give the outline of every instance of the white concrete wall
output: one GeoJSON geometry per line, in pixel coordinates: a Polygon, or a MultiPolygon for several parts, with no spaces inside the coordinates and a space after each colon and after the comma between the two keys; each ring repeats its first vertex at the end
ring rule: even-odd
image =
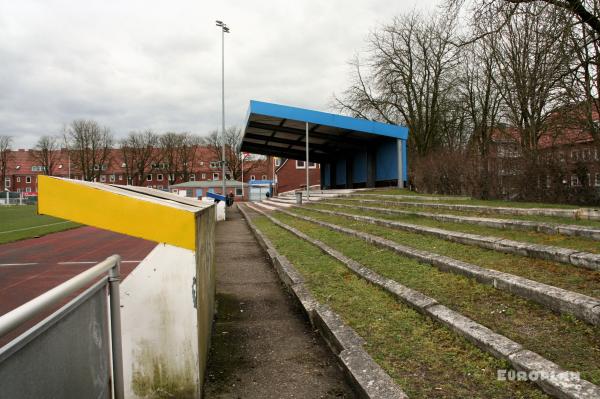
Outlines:
{"type": "Polygon", "coordinates": [[[196,273],[196,259],[193,251],[159,243],[151,252],[121,284],[122,324],[125,394],[127,398],[155,397],[151,394],[160,390],[168,392],[175,397],[198,397],[198,341],[197,312],[194,306],[192,296],[192,283],[196,273]]]}
{"type": "MultiPolygon", "coordinates": [[[[226,204],[222,201],[220,201],[216,206],[216,221],[222,221],[226,219],[226,214],[225,210],[226,208],[226,204]]],[[[213,203],[215,199],[208,197],[203,197],[202,200],[204,202],[208,202],[213,203]]]]}

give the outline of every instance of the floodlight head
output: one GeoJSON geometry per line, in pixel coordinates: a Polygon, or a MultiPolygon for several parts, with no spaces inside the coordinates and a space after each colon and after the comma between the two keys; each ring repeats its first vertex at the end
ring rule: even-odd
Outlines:
{"type": "Polygon", "coordinates": [[[228,27],[227,26],[223,26],[223,29],[225,33],[229,33],[230,31],[228,27]]]}
{"type": "Polygon", "coordinates": [[[216,26],[223,26],[223,22],[219,20],[216,20],[216,26]]]}

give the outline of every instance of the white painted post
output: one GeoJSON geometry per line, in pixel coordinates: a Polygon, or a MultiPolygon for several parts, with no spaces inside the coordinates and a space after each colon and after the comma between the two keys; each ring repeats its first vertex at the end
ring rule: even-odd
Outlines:
{"type": "Polygon", "coordinates": [[[310,198],[310,192],[309,185],[310,187],[309,174],[309,125],[307,121],[305,125],[306,133],[306,159],[305,163],[306,173],[306,182],[307,202],[310,198]]]}
{"type": "Polygon", "coordinates": [[[244,198],[244,161],[245,155],[242,151],[241,169],[241,173],[242,189],[242,202],[244,198]]]}

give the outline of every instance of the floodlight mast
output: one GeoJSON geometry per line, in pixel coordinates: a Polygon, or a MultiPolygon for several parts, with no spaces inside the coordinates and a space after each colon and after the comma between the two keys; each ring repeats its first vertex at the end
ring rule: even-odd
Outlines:
{"type": "Polygon", "coordinates": [[[222,161],[221,159],[222,167],[222,195],[226,197],[226,167],[225,146],[226,142],[225,123],[225,110],[224,87],[224,34],[230,32],[230,31],[226,24],[222,21],[216,19],[216,26],[220,27],[222,32],[222,161]]]}

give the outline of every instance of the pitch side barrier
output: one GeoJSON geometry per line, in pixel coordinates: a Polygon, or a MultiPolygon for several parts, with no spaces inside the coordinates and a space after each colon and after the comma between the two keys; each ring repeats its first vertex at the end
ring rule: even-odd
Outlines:
{"type": "MultiPolygon", "coordinates": [[[[38,182],[39,197],[38,212],[83,224],[157,242],[158,244],[120,286],[121,332],[124,398],[152,397],[157,391],[173,397],[201,397],[214,313],[215,280],[214,253],[215,208],[213,204],[185,198],[161,191],[138,187],[110,185],[44,176],[40,176],[38,182]]],[[[73,371],[91,366],[82,361],[60,365],[65,371],[57,377],[62,385],[76,386],[73,371]]],[[[74,331],[59,331],[65,343],[94,331],[90,322],[74,331]]],[[[40,351],[35,361],[47,367],[56,363],[56,359],[46,356],[44,351],[40,351]]],[[[97,379],[105,378],[101,374],[108,374],[107,381],[113,381],[107,364],[106,370],[95,370],[97,379]]],[[[111,397],[109,388],[108,396],[100,395],[94,397],[111,397]]],[[[38,379],[30,384],[42,384],[38,379]]],[[[86,359],[84,353],[78,358],[86,359]]],[[[119,358],[111,357],[113,362],[119,358]]]]}

